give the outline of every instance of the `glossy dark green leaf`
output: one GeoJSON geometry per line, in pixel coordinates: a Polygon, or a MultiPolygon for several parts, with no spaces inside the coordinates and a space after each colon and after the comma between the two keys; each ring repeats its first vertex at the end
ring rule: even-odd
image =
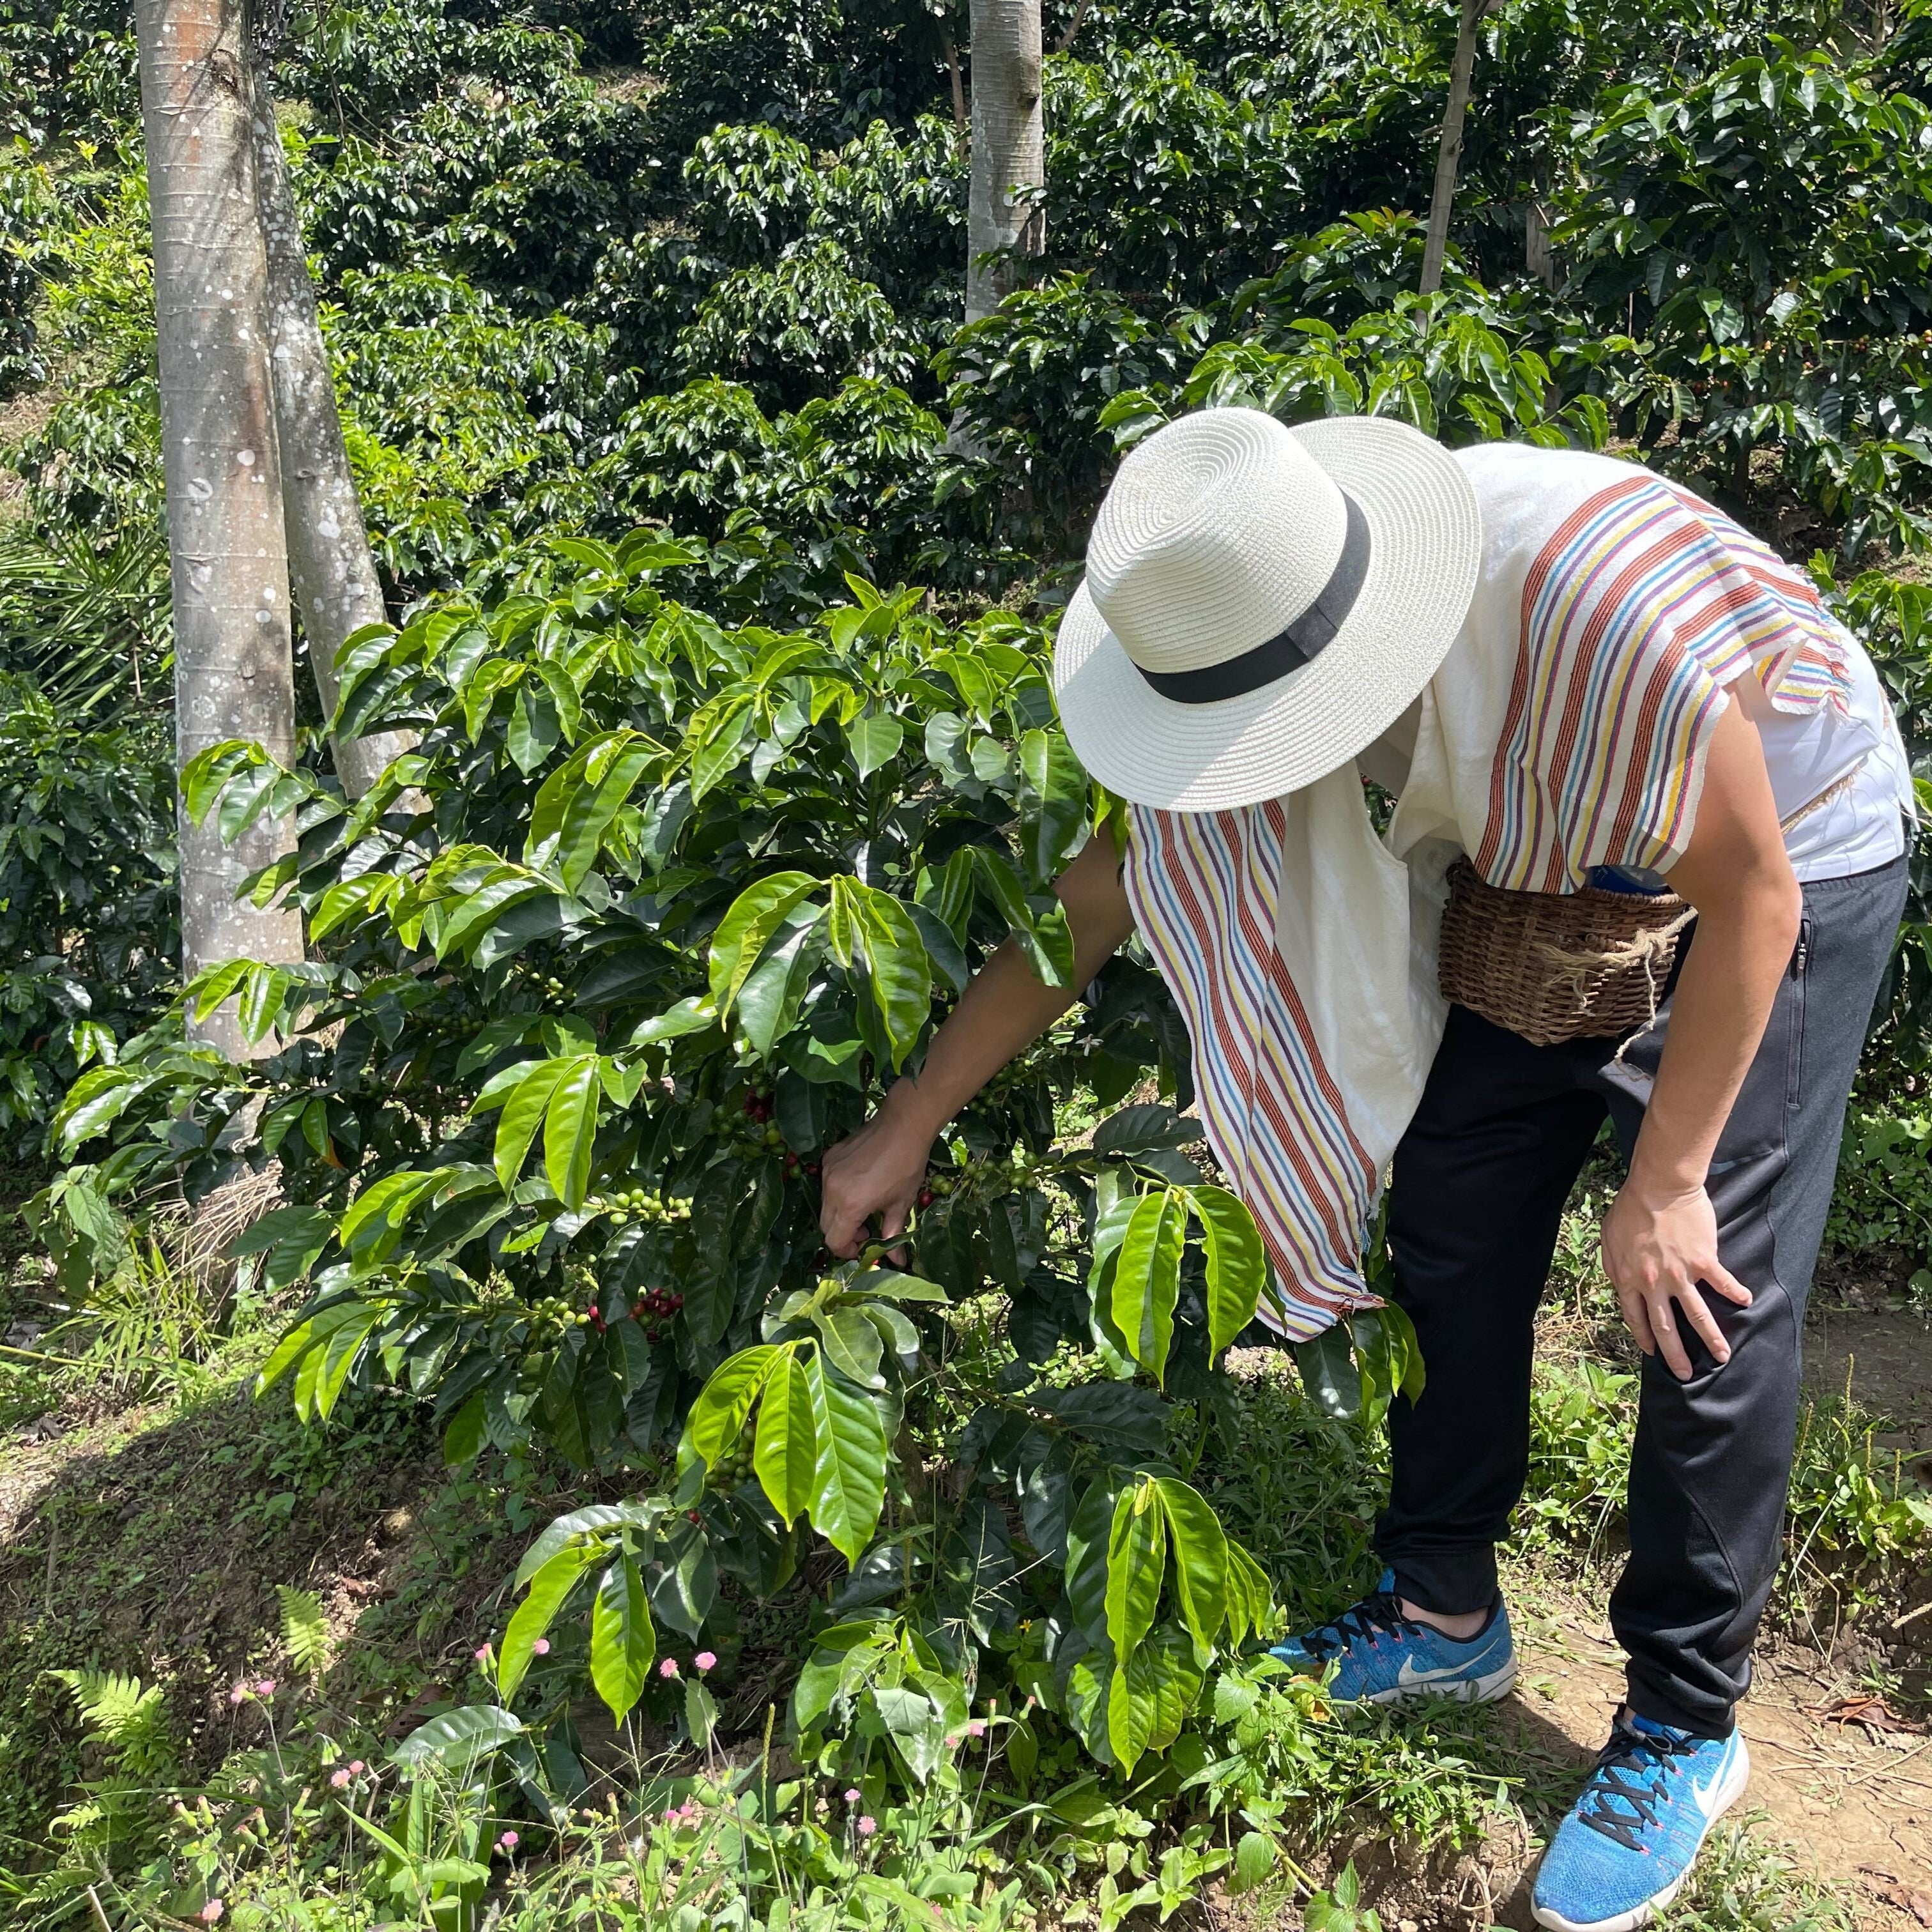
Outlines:
{"type": "Polygon", "coordinates": [[[818,1454],[810,1514],[814,1526],[851,1564],[855,1564],[874,1532],[884,1505],[888,1444],[877,1407],[872,1398],[830,1367],[820,1354],[806,1358],[805,1369],[818,1454]]]}
{"type": "Polygon", "coordinates": [[[1022,738],[1019,761],[1024,782],[1023,822],[1028,884],[1035,892],[1046,892],[1076,854],[1086,830],[1087,777],[1062,732],[1057,729],[1029,730],[1022,738]]]}
{"type": "Polygon", "coordinates": [[[1180,1478],[1162,1476],[1154,1479],[1167,1522],[1177,1603],[1193,1644],[1196,1662],[1204,1669],[1220,1640],[1226,1616],[1228,1589],[1228,1539],[1213,1509],[1199,1492],[1180,1478]]]}
{"type": "Polygon", "coordinates": [[[1112,1283],[1111,1308],[1114,1322],[1134,1358],[1160,1382],[1163,1382],[1172,1340],[1186,1222],[1186,1199],[1176,1190],[1160,1190],[1144,1197],[1133,1211],[1122,1241],[1112,1283]]]}
{"type": "Polygon", "coordinates": [[[762,1386],[754,1446],[754,1466],[762,1489],[787,1528],[808,1508],[816,1486],[818,1451],[811,1392],[806,1371],[793,1348],[779,1350],[762,1386]]]}
{"type": "Polygon", "coordinates": [[[1203,1230],[1210,1358],[1219,1354],[1252,1320],[1267,1284],[1268,1263],[1258,1228],[1249,1209],[1232,1192],[1202,1184],[1188,1190],[1188,1206],[1203,1230]]]}

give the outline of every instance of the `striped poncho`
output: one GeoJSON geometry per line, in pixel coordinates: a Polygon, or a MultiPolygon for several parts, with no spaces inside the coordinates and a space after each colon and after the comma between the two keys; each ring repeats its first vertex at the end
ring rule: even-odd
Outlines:
{"type": "Polygon", "coordinates": [[[1133,807],[1125,879],[1138,925],[1188,1022],[1203,1126],[1218,1160],[1258,1218],[1282,1294],[1280,1326],[1299,1340],[1366,1300],[1359,1262],[1364,1232],[1390,1156],[1418,1101],[1446,1014],[1436,988],[1436,941],[1448,866],[1463,853],[1494,886],[1568,892],[1601,866],[1666,870],[1689,841],[1710,734],[1736,680],[1754,676],[1769,706],[1793,713],[1842,702],[1851,643],[1802,578],[1707,503],[1646,470],[1601,457],[1499,445],[1462,453],[1484,514],[1484,563],[1465,628],[1424,695],[1412,770],[1385,839],[1376,835],[1353,765],[1290,796],[1242,809],[1196,814],[1133,807]]]}

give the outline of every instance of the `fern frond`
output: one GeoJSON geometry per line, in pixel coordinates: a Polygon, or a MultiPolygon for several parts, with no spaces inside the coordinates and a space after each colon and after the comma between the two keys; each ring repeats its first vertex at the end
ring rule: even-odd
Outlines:
{"type": "Polygon", "coordinates": [[[82,1669],[56,1670],[49,1674],[68,1689],[91,1734],[97,1741],[112,1745],[123,1743],[131,1736],[145,1730],[163,1695],[159,1686],[144,1688],[138,1677],[123,1673],[82,1669]]]}
{"type": "Polygon", "coordinates": [[[304,1672],[317,1672],[326,1667],[332,1645],[320,1599],[314,1592],[278,1584],[283,1642],[296,1667],[304,1672]]]}

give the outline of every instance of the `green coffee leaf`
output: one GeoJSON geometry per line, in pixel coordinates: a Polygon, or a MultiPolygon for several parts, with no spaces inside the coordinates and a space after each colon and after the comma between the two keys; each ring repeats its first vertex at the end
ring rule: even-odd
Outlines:
{"type": "Polygon", "coordinates": [[[1180,1479],[1162,1476],[1154,1479],[1166,1517],[1173,1556],[1176,1600],[1192,1642],[1196,1661],[1204,1669],[1210,1660],[1226,1619],[1228,1578],[1228,1543],[1215,1512],[1200,1494],[1180,1479]]]}
{"type": "Polygon", "coordinates": [[[568,1209],[579,1208],[585,1199],[598,1124],[602,1088],[598,1056],[592,1052],[563,1063],[546,1108],[544,1128],[545,1171],[552,1190],[568,1209]]]}
{"type": "Polygon", "coordinates": [[[766,1498],[787,1528],[808,1509],[816,1486],[818,1448],[810,1387],[794,1344],[779,1348],[761,1386],[753,1466],[766,1498]]]}
{"type": "Polygon", "coordinates": [[[1118,1661],[1128,1660],[1154,1623],[1166,1568],[1166,1519],[1154,1478],[1143,1476],[1122,1490],[1114,1505],[1108,1545],[1105,1627],[1118,1661]]]}
{"type": "Polygon", "coordinates": [[[1020,749],[1021,771],[1025,782],[1022,796],[1022,829],[1028,882],[1034,892],[1046,892],[1076,855],[1086,831],[1087,777],[1062,731],[1035,729],[1024,733],[1020,749]]]}
{"type": "Polygon", "coordinates": [[[730,1356],[711,1374],[691,1407],[680,1450],[680,1466],[694,1456],[712,1469],[735,1448],[745,1422],[782,1352],[771,1345],[758,1345],[730,1356]]]}
{"type": "Polygon", "coordinates": [[[1188,1207],[1203,1230],[1210,1360],[1221,1353],[1253,1318],[1267,1282],[1267,1261],[1258,1228],[1250,1210],[1233,1193],[1217,1186],[1199,1185],[1188,1190],[1188,1207]]]}
{"type": "Polygon", "coordinates": [[[888,1443],[877,1408],[868,1396],[839,1375],[820,1354],[814,1353],[804,1364],[818,1456],[810,1515],[815,1527],[854,1564],[872,1538],[884,1506],[888,1443]]]}
{"type": "Polygon", "coordinates": [[[854,765],[862,780],[883,766],[898,753],[904,738],[904,724],[898,717],[888,714],[872,713],[856,719],[848,728],[847,738],[854,765]]]}
{"type": "Polygon", "coordinates": [[[1113,1276],[1111,1297],[1112,1316],[1135,1360],[1162,1383],[1173,1333],[1186,1219],[1186,1198],[1182,1191],[1162,1187],[1142,1198],[1129,1221],[1113,1276]]]}
{"type": "Polygon", "coordinates": [[[808,874],[791,872],[777,874],[744,890],[733,902],[713,934],[709,954],[709,979],[713,1004],[721,1016],[728,1012],[770,940],[794,908],[820,883],[808,874]]]}
{"type": "MultiPolygon", "coordinates": [[[[514,1186],[530,1150],[545,1120],[551,1098],[568,1072],[578,1061],[574,1058],[535,1062],[512,1086],[500,1117],[494,1147],[494,1166],[500,1184],[507,1193],[514,1186]]],[[[489,1096],[497,1083],[493,1081],[484,1090],[489,1096]]]]}
{"type": "Polygon", "coordinates": [[[620,1725],[641,1696],[655,1654],[655,1634],[638,1567],[630,1555],[621,1553],[604,1571],[592,1606],[590,1672],[593,1688],[620,1725]]]}
{"type": "Polygon", "coordinates": [[[562,1548],[532,1576],[526,1596],[512,1618],[496,1663],[500,1694],[506,1702],[513,1697],[532,1659],[536,1641],[544,1636],[584,1571],[598,1553],[594,1546],[574,1543],[562,1548]]]}

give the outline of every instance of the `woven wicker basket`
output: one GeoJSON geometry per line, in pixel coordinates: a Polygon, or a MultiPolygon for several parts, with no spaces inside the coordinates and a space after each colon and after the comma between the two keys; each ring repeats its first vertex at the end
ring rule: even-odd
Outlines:
{"type": "Polygon", "coordinates": [[[1678,935],[1694,914],[1676,895],[1626,894],[1589,887],[1562,895],[1499,889],[1487,884],[1464,859],[1452,867],[1440,941],[1439,986],[1444,996],[1538,1045],[1623,1034],[1653,1018],[1672,969],[1678,935]]]}

